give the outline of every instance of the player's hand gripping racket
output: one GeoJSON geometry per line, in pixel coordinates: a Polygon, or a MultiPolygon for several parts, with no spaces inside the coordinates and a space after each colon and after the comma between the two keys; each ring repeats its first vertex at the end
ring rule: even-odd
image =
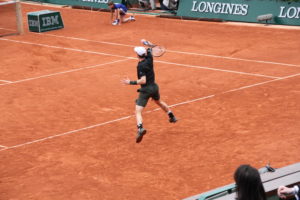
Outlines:
{"type": "Polygon", "coordinates": [[[144,44],[146,46],[150,47],[152,50],[152,55],[155,57],[161,57],[166,51],[165,47],[153,44],[151,42],[144,39],[141,40],[142,44],[144,44]]]}

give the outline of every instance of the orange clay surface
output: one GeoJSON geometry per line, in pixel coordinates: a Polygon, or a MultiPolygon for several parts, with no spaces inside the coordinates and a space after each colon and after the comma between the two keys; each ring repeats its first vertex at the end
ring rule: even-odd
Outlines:
{"type": "Polygon", "coordinates": [[[270,26],[191,21],[158,18],[144,15],[136,15],[137,21],[117,26],[110,25],[110,13],[38,5],[22,4],[25,33],[21,36],[9,36],[0,38],[0,188],[0,200],[88,200],[177,200],[207,191],[233,182],[232,173],[241,164],[250,164],[258,169],[270,162],[272,167],[279,168],[299,161],[300,122],[300,29],[270,26]],[[135,144],[136,128],[134,113],[137,86],[121,85],[120,80],[127,76],[131,79],[136,79],[136,67],[137,61],[133,48],[143,38],[166,47],[167,51],[164,56],[156,59],[155,66],[157,82],[160,86],[162,99],[169,104],[180,122],[170,125],[167,117],[151,100],[144,111],[144,127],[149,131],[140,144],[135,144]],[[64,29],[41,33],[28,32],[27,13],[45,9],[60,11],[65,25],[64,29]]]}

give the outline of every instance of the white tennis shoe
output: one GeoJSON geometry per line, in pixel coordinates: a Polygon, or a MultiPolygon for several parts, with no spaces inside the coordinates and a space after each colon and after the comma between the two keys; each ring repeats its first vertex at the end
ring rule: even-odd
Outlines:
{"type": "Polygon", "coordinates": [[[130,21],[135,21],[136,20],[134,16],[130,16],[130,21]]]}
{"type": "Polygon", "coordinates": [[[119,24],[119,20],[118,19],[116,20],[111,24],[114,25],[118,25],[119,24]]]}

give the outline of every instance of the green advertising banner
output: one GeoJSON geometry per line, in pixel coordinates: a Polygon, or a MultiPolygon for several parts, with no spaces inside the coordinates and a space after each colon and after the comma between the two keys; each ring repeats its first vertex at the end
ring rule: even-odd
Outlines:
{"type": "Polygon", "coordinates": [[[42,10],[40,11],[27,13],[28,19],[29,30],[33,32],[42,32],[59,29],[64,28],[63,21],[61,16],[59,12],[55,11],[47,10],[42,10]]]}
{"type": "MultiPolygon", "coordinates": [[[[258,22],[258,19],[265,19],[269,19],[268,23],[274,24],[291,25],[300,25],[300,2],[284,2],[280,0],[180,0],[177,16],[188,17],[202,18],[217,19],[221,19],[225,21],[258,22]]],[[[265,20],[260,21],[262,22],[266,22],[265,20]]]]}
{"type": "MultiPolygon", "coordinates": [[[[106,9],[108,8],[107,4],[109,0],[32,0],[36,2],[47,3],[61,5],[79,6],[95,8],[99,8],[106,9]]],[[[120,3],[123,1],[121,0],[114,0],[114,3],[120,3]]]]}

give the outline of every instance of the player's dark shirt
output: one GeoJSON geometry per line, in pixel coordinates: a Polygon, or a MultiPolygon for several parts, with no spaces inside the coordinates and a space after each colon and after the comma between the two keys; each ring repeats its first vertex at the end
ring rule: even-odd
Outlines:
{"type": "Polygon", "coordinates": [[[144,86],[150,85],[154,83],[155,83],[155,75],[153,67],[153,57],[151,51],[151,49],[147,49],[147,55],[144,60],[143,60],[138,63],[137,70],[137,75],[139,80],[142,76],[146,76],[146,84],[141,85],[141,87],[146,87],[144,86]]]}

